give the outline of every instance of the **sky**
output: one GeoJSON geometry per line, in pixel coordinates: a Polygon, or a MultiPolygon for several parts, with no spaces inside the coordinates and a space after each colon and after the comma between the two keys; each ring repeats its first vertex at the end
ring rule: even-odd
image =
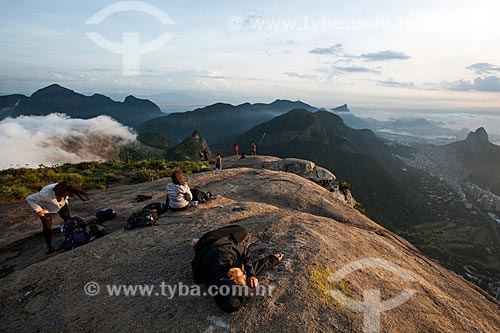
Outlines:
{"type": "Polygon", "coordinates": [[[365,115],[371,112],[386,112],[404,115],[421,110],[426,112],[500,115],[500,0],[453,1],[435,0],[269,1],[195,1],[191,0],[171,1],[150,0],[142,2],[50,0],[3,1],[0,6],[0,94],[21,93],[29,95],[41,87],[55,83],[83,93],[97,92],[117,96],[132,94],[142,96],[154,95],[162,108],[188,108],[219,101],[231,103],[256,102],[270,102],[278,98],[304,101],[319,107],[332,107],[346,103],[365,115]],[[89,33],[122,47],[113,52],[95,42],[89,33]],[[130,35],[138,36],[141,46],[136,49],[131,48],[130,35]],[[148,49],[147,44],[164,38],[155,50],[148,49]],[[141,53],[134,64],[130,55],[135,50],[141,53]],[[96,18],[95,14],[109,6],[110,11],[96,18]]]}

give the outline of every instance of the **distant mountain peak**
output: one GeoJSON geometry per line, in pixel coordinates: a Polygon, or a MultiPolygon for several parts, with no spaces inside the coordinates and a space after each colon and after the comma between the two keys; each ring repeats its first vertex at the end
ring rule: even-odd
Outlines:
{"type": "Polygon", "coordinates": [[[155,109],[158,111],[160,111],[159,107],[148,99],[140,99],[132,95],[128,95],[125,99],[123,103],[126,105],[135,107],[139,108],[150,109],[155,109]]]}
{"type": "Polygon", "coordinates": [[[470,132],[468,136],[467,137],[466,141],[473,142],[489,142],[489,138],[488,134],[484,128],[483,127],[479,127],[475,132],[470,132]]]}
{"type": "Polygon", "coordinates": [[[124,103],[132,103],[140,100],[140,99],[132,95],[129,95],[124,99],[124,103]]]}
{"type": "Polygon", "coordinates": [[[272,105],[302,105],[311,106],[299,100],[295,101],[293,101],[285,99],[277,99],[271,103],[269,104],[272,105]]]}
{"type": "Polygon", "coordinates": [[[69,93],[74,93],[74,91],[67,88],[63,87],[58,84],[52,84],[48,86],[40,89],[35,92],[30,97],[34,98],[42,96],[49,94],[54,94],[69,93]]]}
{"type": "Polygon", "coordinates": [[[347,104],[346,104],[339,106],[332,109],[331,110],[335,112],[350,112],[350,111],[347,104]]]}

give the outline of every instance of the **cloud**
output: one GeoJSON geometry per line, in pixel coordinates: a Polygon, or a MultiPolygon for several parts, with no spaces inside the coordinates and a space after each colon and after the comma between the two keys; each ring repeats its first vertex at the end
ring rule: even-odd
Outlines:
{"type": "Polygon", "coordinates": [[[333,66],[332,69],[334,73],[365,73],[380,74],[380,70],[379,72],[378,70],[360,66],[333,66]]]}
{"type": "Polygon", "coordinates": [[[383,51],[374,53],[366,53],[361,55],[360,57],[367,60],[371,61],[375,61],[396,60],[406,60],[411,58],[411,57],[402,52],[395,52],[388,50],[387,51],[383,51]]]}
{"type": "Polygon", "coordinates": [[[315,75],[302,74],[294,72],[286,72],[282,74],[289,76],[290,77],[302,79],[316,80],[319,77],[315,75]]]}
{"type": "Polygon", "coordinates": [[[389,87],[397,87],[410,88],[414,88],[415,86],[416,85],[412,82],[402,82],[394,81],[396,80],[389,78],[391,79],[377,81],[378,84],[381,85],[389,87]]]}
{"type": "Polygon", "coordinates": [[[451,82],[446,82],[442,85],[447,89],[462,91],[468,91],[472,90],[488,92],[500,92],[500,78],[493,76],[483,77],[485,78],[479,77],[475,78],[474,81],[462,80],[451,82]]]}
{"type": "Polygon", "coordinates": [[[500,66],[495,65],[487,63],[476,63],[465,68],[472,71],[479,75],[486,74],[495,74],[495,72],[500,72],[500,66]]]}
{"type": "Polygon", "coordinates": [[[117,158],[121,146],[135,140],[136,136],[126,127],[107,116],[101,116],[90,119],[76,119],[60,114],[51,114],[47,116],[23,116],[16,118],[6,118],[0,122],[0,141],[2,145],[0,152],[0,168],[6,168],[14,166],[26,166],[35,167],[40,164],[49,165],[96,160],[108,160],[117,158]]]}
{"type": "Polygon", "coordinates": [[[474,88],[479,91],[481,91],[500,92],[500,78],[493,76],[487,76],[489,77],[481,78],[479,77],[474,80],[474,88]]]}
{"type": "Polygon", "coordinates": [[[338,44],[325,48],[316,47],[308,52],[312,54],[325,55],[338,55],[342,53],[343,51],[343,45],[339,43],[338,44]]]}

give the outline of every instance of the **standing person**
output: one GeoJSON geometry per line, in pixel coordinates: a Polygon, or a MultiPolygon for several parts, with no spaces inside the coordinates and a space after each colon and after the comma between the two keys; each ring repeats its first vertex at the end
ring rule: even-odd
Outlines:
{"type": "Polygon", "coordinates": [[[255,142],[252,142],[251,147],[251,155],[256,155],[256,146],[255,142]]]}
{"type": "Polygon", "coordinates": [[[220,153],[219,152],[216,158],[216,162],[215,166],[217,172],[218,171],[222,170],[222,158],[220,153]]]}
{"type": "Polygon", "coordinates": [[[166,189],[167,193],[166,203],[167,207],[174,211],[181,211],[186,210],[189,206],[189,204],[193,197],[189,187],[185,181],[182,172],[178,171],[174,171],[171,176],[172,182],[168,184],[166,189]]]}
{"type": "Polygon", "coordinates": [[[44,187],[37,193],[29,195],[26,199],[31,208],[38,214],[42,223],[44,239],[46,243],[46,254],[51,254],[54,250],[52,243],[52,215],[58,213],[62,220],[65,221],[71,218],[71,216],[68,204],[68,199],[76,194],[82,201],[88,201],[89,199],[88,194],[67,184],[66,182],[61,182],[48,185],[44,187]]]}
{"type": "Polygon", "coordinates": [[[238,155],[239,153],[239,148],[237,144],[234,144],[234,151],[235,155],[238,155]]]}
{"type": "Polygon", "coordinates": [[[205,147],[203,151],[202,151],[204,158],[205,161],[209,161],[209,159],[208,152],[206,148],[205,147]]]}

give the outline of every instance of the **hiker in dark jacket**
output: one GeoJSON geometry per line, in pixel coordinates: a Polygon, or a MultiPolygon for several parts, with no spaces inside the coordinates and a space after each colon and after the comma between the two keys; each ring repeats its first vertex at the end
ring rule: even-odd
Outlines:
{"type": "Polygon", "coordinates": [[[52,243],[52,215],[56,213],[65,221],[71,218],[67,200],[75,194],[83,201],[88,201],[89,199],[88,195],[84,192],[71,186],[65,182],[61,182],[48,185],[44,187],[37,193],[29,195],[26,199],[29,204],[36,213],[37,213],[41,220],[43,228],[43,234],[47,247],[46,254],[51,254],[54,250],[52,243]]]}
{"type": "MultiPolygon", "coordinates": [[[[245,247],[240,243],[248,236],[248,231],[244,228],[238,225],[231,225],[208,232],[199,239],[193,239],[192,244],[195,250],[195,256],[191,264],[193,269],[194,281],[197,283],[203,283],[208,287],[215,285],[218,286],[226,285],[230,286],[234,285],[247,286],[254,289],[258,286],[258,281],[257,276],[275,266],[284,257],[280,252],[255,261],[251,261],[245,247]]],[[[224,312],[233,312],[238,310],[246,301],[246,296],[229,295],[224,296],[220,295],[213,296],[216,303],[224,312]]]]}

